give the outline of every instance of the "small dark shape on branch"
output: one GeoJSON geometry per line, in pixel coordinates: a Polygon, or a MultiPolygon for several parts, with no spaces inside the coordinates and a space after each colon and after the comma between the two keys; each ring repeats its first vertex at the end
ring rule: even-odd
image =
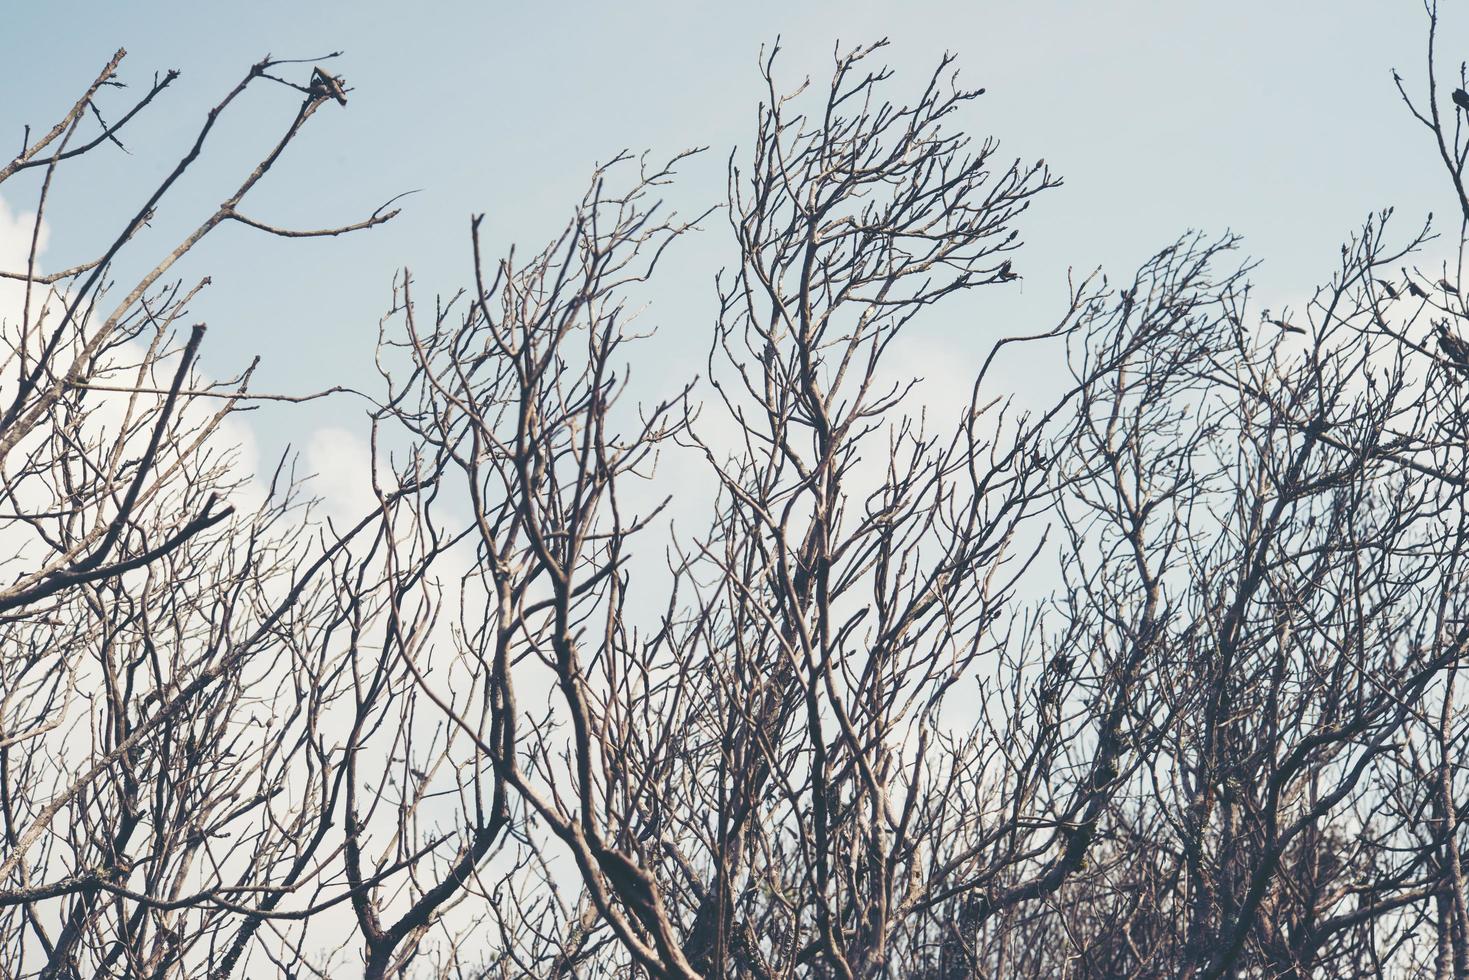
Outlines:
{"type": "Polygon", "coordinates": [[[1469,113],[1469,95],[1463,88],[1455,88],[1452,93],[1451,98],[1454,104],[1469,113]]]}
{"type": "Polygon", "coordinates": [[[1413,297],[1421,299],[1427,299],[1427,294],[1410,279],[1407,282],[1407,288],[1409,292],[1413,297]]]}
{"type": "Polygon", "coordinates": [[[1385,280],[1377,279],[1376,281],[1381,288],[1386,292],[1389,298],[1395,300],[1398,298],[1398,293],[1391,283],[1385,280]]]}
{"type": "Polygon", "coordinates": [[[1462,372],[1469,373],[1469,345],[1451,332],[1445,322],[1441,321],[1435,325],[1438,333],[1438,340],[1440,349],[1462,372]]]}
{"type": "Polygon", "coordinates": [[[819,558],[818,551],[820,544],[819,527],[814,519],[807,531],[795,563],[795,567],[792,577],[792,587],[800,602],[805,603],[811,598],[814,582],[814,575],[819,558]]]}
{"type": "Polygon", "coordinates": [[[1285,332],[1300,334],[1304,334],[1306,331],[1283,320],[1268,317],[1266,321],[1285,332]]]}
{"type": "Polygon", "coordinates": [[[313,92],[320,93],[335,99],[344,107],[347,103],[344,87],[344,79],[329,73],[317,65],[313,71],[311,86],[313,92]]]}

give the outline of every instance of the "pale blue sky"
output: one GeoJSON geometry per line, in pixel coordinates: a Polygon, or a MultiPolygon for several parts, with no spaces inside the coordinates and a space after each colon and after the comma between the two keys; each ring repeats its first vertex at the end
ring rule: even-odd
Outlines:
{"type": "MultiPolygon", "coordinates": [[[[1404,235],[1430,210],[1452,214],[1430,147],[1397,101],[1389,69],[1422,82],[1425,15],[1414,0],[1177,2],[665,3],[538,4],[338,2],[4,2],[0,9],[0,138],[18,147],[22,124],[49,125],[119,45],[129,49],[123,77],[141,87],[157,69],[180,68],[184,76],[127,138],[134,154],[104,153],[57,188],[49,268],[81,261],[175,159],[206,110],[263,54],[304,58],[341,48],[337,67],[355,90],[345,111],[327,105],[248,210],[264,221],[308,227],[357,219],[397,192],[422,187],[391,226],[347,239],[287,243],[228,227],[202,249],[187,269],[216,283],[197,311],[212,325],[204,365],[221,375],[261,352],[260,390],[289,391],[371,382],[372,345],[395,268],[412,266],[423,298],[468,281],[468,215],[487,211],[490,244],[516,239],[535,248],[563,222],[594,164],[625,147],[663,154],[708,143],[671,196],[685,212],[719,201],[728,150],[748,138],[761,88],[755,62],[761,43],[783,35],[783,78],[826,75],[834,45],[890,36],[897,95],[912,91],[944,48],[956,52],[966,80],[989,91],[963,122],[974,134],[999,136],[1003,154],[1046,159],[1067,185],[1043,198],[1023,225],[1022,289],[989,292],[974,305],[937,312],[922,328],[963,362],[1008,329],[1029,330],[1061,308],[1067,267],[1103,264],[1119,275],[1189,227],[1244,233],[1248,252],[1266,261],[1257,278],[1268,295],[1299,298],[1337,262],[1339,242],[1375,207],[1397,205],[1404,235]]],[[[674,255],[651,294],[650,320],[664,332],[635,367],[656,381],[699,371],[713,311],[711,275],[729,256],[726,230],[718,218],[674,255]]],[[[172,199],[150,234],[160,247],[212,207],[286,121],[297,102],[288,92],[263,86],[223,128],[199,169],[172,199]]],[[[360,410],[345,400],[257,415],[267,448],[322,423],[348,424],[360,410]]],[[[1469,21],[1448,21],[1443,34],[1446,69],[1469,53],[1469,21]]],[[[28,184],[6,187],[12,208],[31,209],[28,184]]]]}

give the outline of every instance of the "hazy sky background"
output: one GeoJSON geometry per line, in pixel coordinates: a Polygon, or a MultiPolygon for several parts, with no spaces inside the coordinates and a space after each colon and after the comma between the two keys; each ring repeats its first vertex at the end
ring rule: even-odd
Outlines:
{"type": "MultiPolygon", "coordinates": [[[[670,198],[685,213],[720,202],[729,150],[747,142],[762,89],[756,66],[760,45],[782,36],[778,76],[792,84],[829,75],[833,48],[890,36],[895,98],[913,94],[944,49],[957,53],[965,82],[988,89],[961,125],[1002,140],[1001,157],[1045,158],[1066,185],[1042,197],[1020,227],[1028,243],[1015,262],[1023,283],[984,291],[975,303],[934,310],[903,355],[921,372],[965,379],[998,336],[1048,324],[1063,308],[1067,269],[1103,265],[1119,277],[1188,228],[1245,234],[1262,294],[1299,303],[1336,265],[1339,244],[1372,209],[1394,204],[1406,237],[1430,210],[1452,214],[1431,145],[1397,100],[1389,70],[1397,66],[1416,90],[1424,80],[1425,13],[1413,0],[1178,2],[664,3],[539,4],[338,2],[11,2],[0,8],[0,137],[18,148],[23,124],[48,128],[120,45],[130,51],[121,74],[138,92],[155,72],[178,67],[183,76],[125,136],[132,155],[109,151],[63,174],[50,206],[51,246],[42,259],[51,270],[90,258],[184,150],[206,112],[260,56],[312,57],[340,48],[336,67],[353,90],[347,108],[327,105],[243,210],[267,222],[308,228],[356,220],[396,193],[421,188],[391,225],[343,239],[283,242],[237,226],[220,229],[181,272],[214,277],[196,311],[211,327],[204,368],[224,376],[262,353],[257,390],[301,392],[335,384],[372,385],[373,344],[395,270],[412,267],[421,301],[469,282],[468,216],[485,211],[490,252],[514,239],[532,253],[564,222],[595,164],[626,147],[666,155],[700,144],[711,152],[685,165],[670,198]]],[[[634,366],[650,396],[701,370],[714,309],[712,275],[730,256],[728,231],[718,215],[674,253],[651,291],[647,322],[662,330],[634,366]]],[[[223,198],[291,118],[300,95],[267,84],[224,121],[200,166],[176,192],[133,254],[154,258],[223,198]]],[[[253,417],[267,452],[343,425],[360,429],[361,403],[336,399],[303,407],[265,409],[253,417]]],[[[1446,70],[1469,52],[1466,22],[1447,20],[1441,37],[1446,70]]],[[[1038,354],[1010,363],[1015,386],[1056,374],[1056,362],[1038,354]]],[[[13,211],[33,210],[32,185],[16,179],[5,190],[13,211]]]]}

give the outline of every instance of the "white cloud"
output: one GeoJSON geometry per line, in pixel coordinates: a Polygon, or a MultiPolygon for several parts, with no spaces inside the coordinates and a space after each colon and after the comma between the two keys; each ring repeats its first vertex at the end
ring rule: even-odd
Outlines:
{"type": "Polygon", "coordinates": [[[372,462],[370,448],[365,440],[349,430],[334,425],[315,429],[306,440],[303,452],[307,471],[311,476],[310,488],[313,495],[321,498],[326,514],[336,520],[359,520],[378,506],[372,486],[372,462]]]}

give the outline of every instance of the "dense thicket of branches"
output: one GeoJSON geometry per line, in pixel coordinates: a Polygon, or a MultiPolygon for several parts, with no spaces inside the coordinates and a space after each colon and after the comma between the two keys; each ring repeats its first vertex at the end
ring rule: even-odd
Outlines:
{"type": "MultiPolygon", "coordinates": [[[[0,172],[38,200],[28,267],[0,272],[15,290],[0,356],[0,976],[61,977],[330,976],[788,978],[1469,976],[1467,712],[1456,675],[1469,656],[1469,316],[1459,278],[1465,240],[1431,264],[1429,229],[1399,233],[1386,210],[1367,220],[1306,308],[1272,319],[1249,306],[1249,271],[1230,238],[1181,237],[1120,286],[1098,276],[1073,284],[1055,324],[1023,337],[997,337],[958,418],[925,411],[892,354],[916,320],[942,316],[946,298],[1017,280],[1020,216],[1058,180],[953,127],[974,98],[943,61],[911,104],[894,103],[877,46],[841,55],[825,88],[785,91],[770,52],[754,141],[731,156],[726,219],[736,258],[716,282],[717,316],[702,381],[629,383],[634,311],[666,247],[695,223],[662,213],[657,195],[676,167],[621,157],[600,170],[559,236],[530,258],[483,256],[474,224],[474,279],[459,295],[421,307],[405,271],[381,333],[369,511],[349,525],[320,519],[288,467],[264,480],[239,472],[228,417],[262,396],[195,371],[204,325],[185,326],[198,285],[168,279],[173,265],[225,221],[283,238],[364,230],[393,216],[300,232],[245,216],[242,204],[313,114],[351,92],[323,69],[263,61],[205,118],[195,141],[99,257],[47,275],[36,263],[47,202],[77,155],[103,152],[176,78],[170,72],[128,107],[104,105],[121,52],[60,121],[0,172]],[[135,281],[115,282],[117,262],[246,86],[288,90],[296,108],[230,197],[135,281]],[[664,535],[669,457],[698,463],[714,489],[701,533],[664,535]],[[1045,406],[1021,410],[1000,370],[1018,344],[1057,365],[1045,406]]],[[[1434,76],[1433,24],[1426,85],[1404,101],[1431,137],[1468,228],[1469,95],[1434,76]]]]}

